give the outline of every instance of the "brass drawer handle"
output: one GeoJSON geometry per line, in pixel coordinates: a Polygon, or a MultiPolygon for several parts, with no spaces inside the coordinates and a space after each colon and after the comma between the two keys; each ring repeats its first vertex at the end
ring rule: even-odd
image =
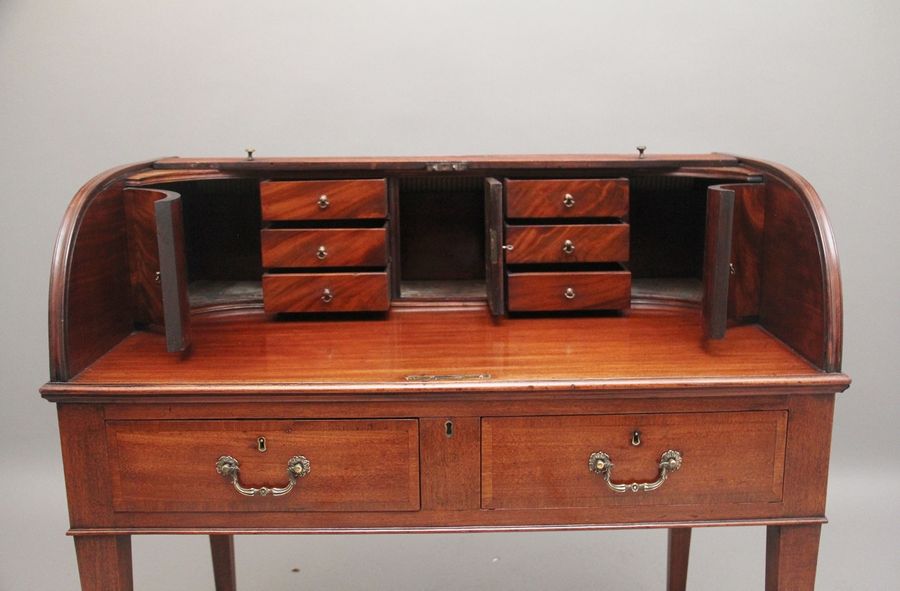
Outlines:
{"type": "Polygon", "coordinates": [[[334,294],[329,288],[325,288],[322,293],[321,299],[324,303],[328,303],[332,302],[334,298],[334,294]]]}
{"type": "Polygon", "coordinates": [[[292,457],[288,462],[287,471],[289,482],[285,487],[265,487],[255,488],[242,486],[239,482],[239,475],[240,469],[238,460],[231,456],[221,456],[216,463],[216,471],[226,479],[230,480],[236,491],[244,496],[282,496],[288,494],[294,487],[298,479],[306,476],[310,471],[310,461],[305,457],[301,455],[292,457]]]}
{"type": "Polygon", "coordinates": [[[575,291],[573,288],[569,287],[565,289],[564,293],[564,297],[567,299],[571,300],[575,299],[576,295],[575,291]]]}
{"type": "Polygon", "coordinates": [[[572,208],[575,204],[575,199],[573,195],[569,193],[565,193],[563,200],[563,203],[566,208],[572,208]]]}
{"type": "Polygon", "coordinates": [[[601,451],[591,454],[589,461],[589,469],[603,478],[609,488],[615,492],[622,493],[630,491],[635,493],[641,491],[648,492],[660,488],[666,480],[669,473],[679,470],[682,464],[682,456],[679,451],[669,450],[661,455],[659,466],[659,475],[655,481],[642,483],[615,483],[611,481],[611,473],[614,465],[607,454],[601,451]]]}
{"type": "Polygon", "coordinates": [[[328,197],[325,193],[318,198],[317,203],[318,207],[323,210],[328,208],[330,206],[330,202],[328,197]]]}
{"type": "Polygon", "coordinates": [[[575,250],[575,246],[572,241],[567,239],[564,242],[562,249],[564,253],[569,255],[573,254],[575,250]]]}
{"type": "Polygon", "coordinates": [[[323,260],[328,256],[328,252],[327,249],[325,245],[320,245],[317,250],[316,255],[316,256],[319,260],[323,260]]]}

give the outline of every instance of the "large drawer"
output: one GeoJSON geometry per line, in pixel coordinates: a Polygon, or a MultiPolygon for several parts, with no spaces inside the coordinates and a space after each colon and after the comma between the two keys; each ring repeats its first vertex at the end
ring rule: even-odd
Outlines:
{"type": "Polygon", "coordinates": [[[563,272],[543,272],[509,273],[508,278],[508,310],[513,311],[549,311],[610,310],[627,309],[630,305],[631,273],[618,267],[618,270],[563,272]]]}
{"type": "Polygon", "coordinates": [[[359,273],[288,273],[264,274],[262,282],[264,308],[267,313],[346,312],[369,311],[386,311],[390,304],[387,272],[361,272],[359,273]]]}
{"type": "Polygon", "coordinates": [[[566,179],[564,180],[507,180],[506,185],[507,193],[506,212],[507,218],[618,218],[627,215],[629,203],[629,187],[627,179],[566,179]]]}
{"type": "Polygon", "coordinates": [[[262,216],[263,221],[287,221],[385,218],[387,213],[386,184],[385,179],[363,179],[358,180],[267,181],[260,184],[262,216]]]}
{"type": "Polygon", "coordinates": [[[506,226],[506,243],[513,248],[506,253],[506,262],[510,264],[531,263],[564,263],[585,262],[590,263],[627,261],[629,257],[629,224],[573,224],[560,225],[506,226]]]}
{"type": "Polygon", "coordinates": [[[168,421],[111,421],[107,425],[111,462],[113,506],[116,511],[147,512],[288,511],[413,511],[419,508],[418,422],[414,419],[382,420],[168,421]],[[230,456],[239,462],[239,485],[246,487],[284,487],[288,484],[287,465],[293,456],[303,456],[308,462],[308,474],[296,479],[296,486],[285,495],[245,496],[236,491],[230,480],[217,472],[217,462],[223,456],[230,456]],[[265,452],[260,451],[259,437],[265,437],[265,452]]]}
{"type": "Polygon", "coordinates": [[[386,228],[375,228],[333,229],[264,229],[261,233],[262,265],[268,268],[305,268],[351,266],[383,267],[387,264],[386,228]]]}
{"type": "Polygon", "coordinates": [[[590,416],[488,418],[482,419],[482,507],[486,509],[579,508],[619,505],[690,505],[716,503],[779,502],[782,498],[787,411],[753,411],[746,412],[688,413],[590,416]],[[592,470],[589,462],[593,453],[604,452],[614,466],[608,473],[611,484],[655,482],[660,475],[661,456],[671,449],[681,455],[680,469],[668,473],[666,480],[656,490],[615,492],[607,484],[603,474],[592,470]],[[637,430],[640,445],[632,444],[637,430]]]}

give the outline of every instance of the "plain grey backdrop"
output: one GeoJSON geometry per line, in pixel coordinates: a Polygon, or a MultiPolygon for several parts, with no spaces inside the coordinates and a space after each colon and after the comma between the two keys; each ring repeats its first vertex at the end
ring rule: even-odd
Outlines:
{"type": "MultiPolygon", "coordinates": [[[[830,214],[843,266],[845,314],[844,368],[855,383],[837,402],[828,511],[820,552],[819,589],[895,589],[899,578],[898,380],[900,319],[900,194],[900,4],[896,0],[723,2],[716,0],[396,1],[43,1],[0,0],[0,159],[2,287],[0,437],[0,591],[78,588],[68,524],[54,408],[36,393],[48,375],[46,328],[47,279],[54,236],[69,199],[85,180],[114,165],[160,156],[238,156],[251,144],[260,156],[630,152],[641,143],[652,153],[724,151],[775,160],[795,168],[816,186],[830,214]]],[[[301,589],[662,589],[666,535],[661,531],[473,535],[256,537],[237,540],[239,585],[243,591],[301,589]]],[[[762,589],[765,534],[762,528],[696,530],[689,583],[694,590],[762,589]]],[[[201,538],[143,537],[134,539],[136,590],[212,589],[206,542],[201,538]]]]}

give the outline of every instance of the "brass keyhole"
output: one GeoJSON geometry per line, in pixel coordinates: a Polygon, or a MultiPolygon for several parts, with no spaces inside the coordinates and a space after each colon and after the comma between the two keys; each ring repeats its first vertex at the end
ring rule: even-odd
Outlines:
{"type": "Polygon", "coordinates": [[[445,430],[445,434],[448,438],[453,436],[453,422],[449,420],[445,422],[444,426],[445,430]]]}
{"type": "Polygon", "coordinates": [[[631,445],[633,446],[637,446],[641,445],[641,435],[640,431],[635,430],[632,435],[631,441],[631,445]]]}
{"type": "Polygon", "coordinates": [[[261,436],[257,438],[257,448],[259,452],[266,452],[267,450],[267,445],[266,438],[261,436]]]}

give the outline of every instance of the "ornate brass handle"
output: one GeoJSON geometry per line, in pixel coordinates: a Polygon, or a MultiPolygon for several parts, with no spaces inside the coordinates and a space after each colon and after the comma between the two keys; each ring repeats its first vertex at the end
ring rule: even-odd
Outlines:
{"type": "Polygon", "coordinates": [[[325,193],[318,198],[317,203],[319,208],[324,210],[328,208],[330,204],[329,198],[325,193]]]}
{"type": "Polygon", "coordinates": [[[563,200],[563,203],[566,208],[570,208],[574,206],[575,204],[575,199],[573,195],[569,193],[565,193],[563,200]]]}
{"type": "Polygon", "coordinates": [[[320,245],[317,250],[316,252],[316,256],[319,260],[323,260],[328,256],[328,252],[326,246],[324,245],[320,245]]]}
{"type": "Polygon", "coordinates": [[[562,249],[564,253],[569,255],[573,254],[575,250],[575,246],[572,241],[567,239],[564,242],[562,249]]]}
{"type": "Polygon", "coordinates": [[[239,482],[239,475],[240,469],[238,460],[230,456],[221,456],[216,463],[216,471],[226,479],[230,480],[236,491],[245,496],[282,496],[288,494],[294,487],[298,479],[306,476],[310,471],[310,461],[305,457],[301,455],[292,457],[288,462],[287,471],[289,482],[285,487],[265,487],[255,488],[242,486],[239,482]]]}
{"type": "Polygon", "coordinates": [[[610,458],[605,452],[599,451],[592,454],[589,459],[589,469],[603,478],[609,488],[617,493],[632,492],[649,492],[660,488],[666,480],[669,473],[679,470],[682,464],[682,456],[679,451],[669,450],[662,454],[659,463],[659,475],[655,481],[643,483],[615,483],[611,481],[611,473],[614,466],[610,458]]]}

